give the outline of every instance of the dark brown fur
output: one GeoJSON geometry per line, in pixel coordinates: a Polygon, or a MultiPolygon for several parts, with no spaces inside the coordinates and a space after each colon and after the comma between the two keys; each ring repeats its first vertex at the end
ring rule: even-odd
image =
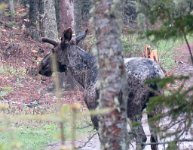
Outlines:
{"type": "MultiPolygon", "coordinates": [[[[154,95],[149,89],[153,85],[145,85],[144,82],[149,79],[160,78],[164,77],[164,73],[160,67],[157,63],[149,59],[143,58],[130,58],[125,60],[125,65],[127,72],[128,76],[128,80],[127,82],[129,86],[128,94],[127,107],[128,108],[127,112],[128,118],[130,118],[132,122],[137,122],[140,124],[137,126],[133,126],[132,131],[136,139],[137,145],[139,149],[143,149],[144,147],[143,143],[146,142],[146,136],[142,127],[141,118],[142,120],[142,114],[143,110],[148,102],[150,97],[154,95]]],[[[62,65],[65,65],[71,73],[75,80],[85,89],[84,93],[86,94],[84,99],[87,106],[90,110],[96,109],[97,105],[98,94],[96,93],[101,92],[96,88],[96,84],[98,77],[98,72],[96,58],[87,52],[84,51],[76,45],[75,45],[70,42],[71,38],[70,34],[72,33],[70,29],[68,29],[63,33],[63,37],[61,41],[54,49],[54,53],[58,62],[62,65]]],[[[92,116],[91,119],[95,128],[98,129],[98,120],[97,116],[92,116]]],[[[156,134],[152,132],[152,139],[157,139],[156,134]]],[[[48,72],[52,72],[51,68],[47,68],[48,72]]],[[[46,72],[40,70],[43,76],[46,72]]],[[[155,91],[157,86],[154,86],[155,91]]],[[[153,126],[150,124],[150,128],[153,126]]]]}

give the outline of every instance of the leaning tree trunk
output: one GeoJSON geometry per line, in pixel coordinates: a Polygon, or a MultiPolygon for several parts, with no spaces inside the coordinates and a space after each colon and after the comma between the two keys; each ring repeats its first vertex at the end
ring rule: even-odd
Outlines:
{"type": "Polygon", "coordinates": [[[126,79],[126,73],[124,65],[124,62],[122,54],[122,48],[120,38],[121,28],[120,24],[122,19],[121,18],[122,13],[121,12],[121,1],[106,0],[104,1],[94,1],[95,9],[95,15],[94,19],[95,27],[95,32],[97,41],[96,44],[98,51],[98,60],[99,68],[100,86],[99,109],[109,108],[112,109],[111,112],[100,117],[99,118],[99,135],[101,140],[102,148],[104,150],[127,150],[127,138],[126,103],[127,96],[126,92],[127,90],[126,79]]]}

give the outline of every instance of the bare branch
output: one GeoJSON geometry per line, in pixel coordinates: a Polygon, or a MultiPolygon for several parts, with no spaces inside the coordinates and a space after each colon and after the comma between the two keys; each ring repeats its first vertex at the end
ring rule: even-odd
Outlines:
{"type": "Polygon", "coordinates": [[[81,146],[80,146],[76,148],[80,149],[86,146],[92,139],[97,133],[97,132],[93,134],[89,137],[88,136],[88,140],[81,146]]]}
{"type": "Polygon", "coordinates": [[[193,139],[178,139],[180,140],[167,141],[163,142],[151,143],[142,143],[145,145],[154,145],[158,144],[161,145],[168,144],[172,142],[192,142],[193,140],[193,139]]]}

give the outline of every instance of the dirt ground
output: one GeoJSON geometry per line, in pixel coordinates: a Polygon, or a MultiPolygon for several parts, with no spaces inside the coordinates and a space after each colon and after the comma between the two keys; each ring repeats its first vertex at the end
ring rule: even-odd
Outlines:
{"type": "MultiPolygon", "coordinates": [[[[181,45],[182,46],[176,48],[175,52],[175,56],[176,66],[174,68],[171,72],[175,75],[185,75],[189,76],[189,80],[186,82],[185,86],[188,87],[193,86],[193,65],[191,61],[189,52],[186,44],[185,44],[181,45]]],[[[193,42],[190,41],[190,46],[192,50],[192,54],[193,52],[193,42]]]]}

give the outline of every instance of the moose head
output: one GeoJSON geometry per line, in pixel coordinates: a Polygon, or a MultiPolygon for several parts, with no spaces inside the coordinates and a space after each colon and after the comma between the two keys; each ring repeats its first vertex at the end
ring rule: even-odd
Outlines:
{"type": "MultiPolygon", "coordinates": [[[[67,47],[68,47],[72,38],[72,29],[70,28],[66,29],[68,30],[64,30],[63,35],[61,39],[61,43],[59,43],[53,40],[46,38],[42,38],[42,42],[45,42],[53,45],[54,47],[50,53],[44,57],[44,58],[41,62],[39,66],[39,74],[43,75],[48,77],[52,75],[53,71],[52,65],[52,61],[53,61],[51,56],[59,51],[61,51],[67,47]]],[[[57,67],[57,71],[61,72],[65,72],[67,68],[66,69],[66,64],[62,64],[57,58],[56,60],[57,67]]]]}
{"type": "Polygon", "coordinates": [[[41,62],[39,66],[39,74],[43,75],[48,77],[52,75],[53,71],[52,66],[52,55],[55,55],[57,67],[57,71],[60,72],[66,72],[68,68],[68,70],[70,70],[77,82],[84,87],[85,87],[95,81],[97,75],[96,71],[97,71],[95,60],[96,60],[95,57],[86,52],[79,47],[77,46],[79,42],[83,40],[86,36],[89,30],[85,30],[84,33],[80,33],[73,41],[72,37],[72,30],[73,29],[69,28],[65,30],[64,31],[62,35],[60,43],[47,38],[42,38],[42,42],[48,43],[53,45],[54,46],[51,52],[46,56],[44,58],[41,62]],[[90,69],[93,68],[94,70],[90,69]]]}

